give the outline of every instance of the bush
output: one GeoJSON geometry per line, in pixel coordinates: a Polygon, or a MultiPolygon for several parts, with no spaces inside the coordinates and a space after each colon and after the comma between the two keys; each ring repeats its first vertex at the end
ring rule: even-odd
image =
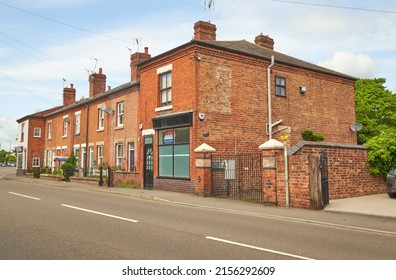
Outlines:
{"type": "Polygon", "coordinates": [[[75,167],[73,164],[66,162],[61,167],[61,168],[63,171],[64,180],[66,181],[70,181],[70,177],[74,175],[75,167]]]}
{"type": "Polygon", "coordinates": [[[76,159],[73,152],[72,151],[67,160],[61,167],[61,168],[63,171],[64,180],[66,181],[70,181],[70,177],[73,176],[74,176],[76,167],[76,159]]]}
{"type": "Polygon", "coordinates": [[[37,167],[33,168],[33,174],[34,178],[40,178],[40,171],[41,171],[39,167],[35,168],[37,167]]]}
{"type": "Polygon", "coordinates": [[[302,132],[302,134],[303,140],[308,141],[310,141],[319,142],[324,140],[324,136],[320,135],[321,134],[316,134],[310,129],[306,129],[306,130],[302,132]]]}

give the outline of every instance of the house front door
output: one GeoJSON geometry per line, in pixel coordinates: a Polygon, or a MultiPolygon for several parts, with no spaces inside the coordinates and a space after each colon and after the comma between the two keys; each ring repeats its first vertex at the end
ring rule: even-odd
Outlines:
{"type": "Polygon", "coordinates": [[[153,137],[154,136],[150,135],[144,137],[144,188],[149,189],[153,189],[153,170],[154,164],[153,143],[153,137]]]}

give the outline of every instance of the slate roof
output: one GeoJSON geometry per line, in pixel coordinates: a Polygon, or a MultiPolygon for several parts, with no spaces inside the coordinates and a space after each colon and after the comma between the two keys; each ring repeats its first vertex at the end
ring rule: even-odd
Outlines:
{"type": "Polygon", "coordinates": [[[249,42],[245,40],[233,41],[214,41],[192,40],[192,41],[204,46],[220,49],[245,55],[255,57],[260,59],[271,60],[271,56],[274,55],[275,64],[278,63],[296,67],[321,73],[339,77],[352,80],[357,80],[357,78],[311,63],[287,55],[270,49],[258,46],[253,43],[249,42]]]}
{"type": "Polygon", "coordinates": [[[46,117],[60,113],[79,106],[91,103],[97,100],[119,92],[126,89],[138,84],[140,82],[138,81],[132,81],[123,84],[112,89],[111,90],[100,93],[92,97],[82,99],[74,103],[67,106],[62,106],[57,110],[44,115],[44,117],[46,117]]]}
{"type": "Polygon", "coordinates": [[[342,78],[355,81],[358,78],[348,75],[311,63],[285,54],[266,48],[257,45],[246,40],[228,41],[206,40],[199,40],[193,39],[187,43],[158,55],[138,64],[139,67],[161,58],[164,58],[172,53],[195,44],[206,47],[220,50],[228,52],[235,53],[269,61],[271,61],[271,56],[274,55],[275,64],[282,64],[298,68],[312,71],[342,78]]]}

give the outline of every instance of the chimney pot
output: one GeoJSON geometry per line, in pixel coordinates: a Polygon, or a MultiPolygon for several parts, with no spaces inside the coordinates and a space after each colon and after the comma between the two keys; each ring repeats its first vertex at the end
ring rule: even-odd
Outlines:
{"type": "Polygon", "coordinates": [[[209,22],[199,21],[194,24],[194,38],[197,40],[208,40],[215,41],[216,39],[216,29],[217,31],[216,25],[213,24],[209,22]]]}
{"type": "Polygon", "coordinates": [[[101,93],[105,92],[106,88],[106,75],[103,74],[102,68],[99,68],[99,73],[94,73],[89,76],[89,97],[92,97],[100,93],[101,93]]]}
{"type": "Polygon", "coordinates": [[[273,50],[274,50],[274,40],[267,35],[267,36],[262,33],[259,34],[261,35],[256,36],[255,39],[255,44],[258,46],[273,50]]]}
{"type": "Polygon", "coordinates": [[[148,54],[148,47],[145,47],[144,49],[144,53],[147,54],[148,54]]]}

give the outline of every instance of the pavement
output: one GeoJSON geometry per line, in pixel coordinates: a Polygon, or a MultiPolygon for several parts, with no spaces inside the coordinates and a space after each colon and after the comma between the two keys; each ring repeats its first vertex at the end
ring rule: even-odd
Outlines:
{"type": "Polygon", "coordinates": [[[302,218],[310,211],[310,213],[328,213],[333,212],[392,218],[396,218],[396,199],[389,198],[387,194],[377,194],[358,197],[333,200],[324,209],[319,211],[294,208],[287,209],[283,207],[267,206],[260,204],[224,199],[209,197],[203,197],[189,194],[167,191],[139,189],[131,189],[102,186],[71,182],[54,181],[41,179],[22,177],[14,175],[1,176],[6,179],[22,181],[37,184],[49,185],[58,187],[71,188],[87,191],[94,191],[109,194],[126,196],[139,199],[144,199],[196,207],[202,207],[217,210],[226,210],[230,211],[263,214],[265,209],[265,215],[290,215],[297,219],[302,218]]]}

